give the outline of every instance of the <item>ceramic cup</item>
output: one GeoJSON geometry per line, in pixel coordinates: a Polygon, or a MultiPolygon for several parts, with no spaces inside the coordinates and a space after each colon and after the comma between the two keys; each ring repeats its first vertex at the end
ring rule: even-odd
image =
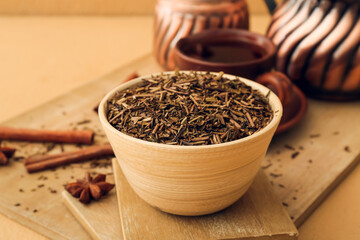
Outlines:
{"type": "Polygon", "coordinates": [[[278,128],[277,133],[283,132],[289,129],[297,123],[304,117],[307,107],[307,101],[305,95],[289,80],[287,76],[279,72],[272,71],[275,61],[276,48],[270,39],[262,35],[245,30],[231,29],[220,29],[216,30],[208,30],[179,40],[175,47],[175,60],[177,67],[181,70],[192,70],[213,71],[217,72],[221,71],[254,80],[259,83],[271,89],[279,96],[284,108],[284,115],[278,128]],[[232,44],[237,43],[242,44],[255,51],[261,52],[260,57],[248,61],[228,62],[219,62],[207,61],[193,55],[193,51],[200,51],[192,48],[198,44],[200,45],[215,44],[218,43],[227,43],[232,44]]]}
{"type": "MultiPolygon", "coordinates": [[[[165,212],[181,215],[203,215],[219,211],[229,206],[235,202],[247,191],[260,167],[269,145],[282,116],[282,106],[280,100],[272,91],[269,95],[269,103],[274,113],[274,117],[268,125],[255,134],[241,139],[225,143],[201,146],[183,146],[154,143],[132,137],[117,130],[108,122],[106,116],[108,101],[117,92],[142,83],[142,79],[152,76],[148,75],[125,83],[114,89],[104,97],[99,106],[99,117],[108,139],[114,151],[117,160],[127,180],[135,192],[145,201],[151,205],[165,212]]],[[[264,95],[268,93],[269,89],[255,82],[240,78],[244,83],[259,91],[264,95]]],[[[237,77],[231,75],[223,75],[231,80],[237,77]]]]}
{"type": "Polygon", "coordinates": [[[201,70],[218,72],[221,71],[250,79],[254,79],[261,74],[269,71],[273,68],[276,50],[275,45],[266,37],[246,30],[230,29],[219,29],[215,30],[209,30],[180,39],[175,46],[175,63],[178,68],[182,70],[201,70]],[[259,58],[248,61],[230,62],[213,62],[197,58],[190,55],[193,50],[192,48],[198,44],[204,45],[211,44],[215,44],[217,43],[231,43],[229,44],[238,43],[244,44],[248,48],[254,49],[254,51],[261,51],[261,55],[259,58]]]}

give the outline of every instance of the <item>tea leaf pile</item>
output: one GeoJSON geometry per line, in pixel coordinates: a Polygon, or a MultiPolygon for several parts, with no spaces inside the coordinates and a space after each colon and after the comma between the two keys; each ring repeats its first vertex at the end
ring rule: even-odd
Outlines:
{"type": "Polygon", "coordinates": [[[223,76],[222,72],[218,74],[191,72],[193,73],[184,73],[177,71],[173,74],[162,74],[143,79],[143,84],[119,92],[108,102],[107,119],[112,126],[123,133],[147,141],[173,145],[203,145],[223,143],[250,136],[265,127],[273,119],[273,112],[268,103],[267,98],[238,79],[231,80],[223,76]]]}

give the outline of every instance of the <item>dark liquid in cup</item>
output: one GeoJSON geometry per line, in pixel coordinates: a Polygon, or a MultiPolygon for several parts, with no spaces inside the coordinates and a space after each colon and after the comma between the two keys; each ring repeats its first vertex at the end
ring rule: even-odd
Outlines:
{"type": "Polygon", "coordinates": [[[235,42],[219,42],[215,43],[197,44],[191,46],[184,51],[190,56],[199,59],[211,62],[231,63],[240,62],[250,61],[258,59],[265,55],[264,49],[257,46],[243,43],[235,42]]]}

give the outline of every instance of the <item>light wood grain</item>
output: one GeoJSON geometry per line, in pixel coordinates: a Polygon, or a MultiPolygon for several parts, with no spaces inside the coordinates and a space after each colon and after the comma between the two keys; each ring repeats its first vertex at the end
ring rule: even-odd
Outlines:
{"type": "Polygon", "coordinates": [[[283,208],[278,200],[273,194],[270,186],[264,174],[260,171],[247,193],[238,201],[227,209],[214,214],[197,217],[187,217],[168,214],[160,211],[152,207],[139,198],[132,189],[126,180],[117,161],[113,159],[113,166],[120,211],[120,216],[123,226],[124,239],[234,239],[259,239],[264,240],[277,239],[282,240],[289,239],[297,239],[297,231],[283,208]]]}
{"type": "MultiPolygon", "coordinates": [[[[135,1],[129,0],[108,0],[104,1],[100,0],[79,0],[75,1],[69,0],[60,0],[62,1],[54,0],[5,0],[0,2],[0,14],[95,14],[99,15],[112,14],[152,14],[157,0],[139,0],[135,1]]],[[[263,0],[248,0],[249,9],[254,13],[269,13],[263,0]]]]}
{"type": "Polygon", "coordinates": [[[288,205],[288,211],[297,226],[301,224],[331,191],[360,161],[360,128],[357,126],[360,118],[360,101],[354,102],[341,103],[310,100],[308,111],[303,121],[290,132],[274,138],[263,166],[270,166],[265,170],[274,186],[275,192],[284,203],[288,205]],[[290,156],[296,152],[300,152],[294,159],[290,156]],[[274,178],[271,173],[280,174],[282,175],[274,178]],[[292,150],[285,147],[286,144],[296,149],[292,150]],[[345,151],[345,147],[349,147],[349,151],[345,151]],[[285,187],[279,187],[280,183],[285,187]]]}
{"type": "MultiPolygon", "coordinates": [[[[79,200],[71,196],[68,192],[64,191],[62,194],[63,199],[66,206],[84,228],[90,234],[93,239],[101,240],[105,240],[122,239],[122,228],[119,215],[119,211],[117,203],[116,193],[113,189],[107,196],[102,198],[100,201],[91,203],[92,204],[86,205],[82,204],[79,200]]],[[[112,178],[106,181],[112,181],[112,178]]]]}
{"type": "Polygon", "coordinates": [[[66,179],[70,179],[71,171],[61,172],[62,179],[55,179],[54,173],[50,174],[43,174],[49,179],[45,181],[38,180],[40,174],[36,174],[28,176],[24,168],[21,163],[12,163],[11,165],[0,169],[1,180],[0,188],[3,193],[0,197],[0,211],[7,216],[16,221],[52,239],[69,239],[73,236],[73,239],[88,239],[88,235],[77,222],[75,218],[71,215],[59,200],[62,184],[66,179]],[[50,187],[59,192],[53,195],[47,188],[50,187]],[[38,188],[42,184],[46,186],[38,188]],[[20,192],[19,189],[23,189],[24,192],[20,192]],[[36,192],[31,190],[36,188],[36,192]],[[20,203],[20,207],[15,205],[20,203]]]}
{"type": "Polygon", "coordinates": [[[89,206],[85,206],[66,192],[63,192],[64,201],[69,209],[94,239],[123,239],[117,199],[119,198],[119,205],[125,214],[134,214],[128,217],[123,215],[125,222],[131,226],[122,225],[128,234],[138,232],[136,236],[124,236],[125,239],[190,239],[191,236],[197,239],[226,239],[229,234],[232,238],[238,236],[243,236],[247,235],[251,238],[243,237],[239,239],[259,239],[263,240],[278,239],[296,239],[297,232],[286,212],[278,200],[272,193],[271,188],[264,174],[260,173],[257,177],[254,184],[245,196],[233,206],[228,209],[217,214],[210,215],[205,217],[181,217],[163,213],[151,207],[140,199],[133,191],[128,184],[115,158],[113,162],[118,198],[112,195],[107,198],[89,206]],[[167,231],[158,228],[166,225],[167,231]],[[171,236],[165,235],[172,231],[171,236]],[[235,231],[240,229],[241,234],[235,231]],[[255,223],[253,218],[258,218],[255,223]],[[179,227],[174,228],[175,225],[179,227]]]}

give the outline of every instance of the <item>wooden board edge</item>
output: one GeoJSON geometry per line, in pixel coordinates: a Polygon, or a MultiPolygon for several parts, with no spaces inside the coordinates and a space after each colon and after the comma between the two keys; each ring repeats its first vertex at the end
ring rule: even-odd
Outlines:
{"type": "Polygon", "coordinates": [[[276,234],[271,236],[267,236],[249,237],[241,238],[241,240],[275,240],[273,239],[280,240],[296,240],[298,239],[298,235],[294,235],[283,233],[285,234],[276,234]]]}
{"type": "MultiPolygon", "coordinates": [[[[261,236],[256,238],[256,240],[264,240],[268,240],[266,239],[273,240],[274,238],[272,237],[276,236],[277,237],[274,239],[280,240],[294,240],[298,239],[299,233],[298,228],[295,224],[291,219],[289,214],[286,208],[282,205],[281,201],[278,196],[277,196],[273,190],[273,186],[271,185],[269,180],[264,170],[260,169],[258,173],[258,174],[262,174],[266,180],[266,181],[262,182],[265,188],[271,189],[271,193],[272,197],[276,199],[279,205],[280,203],[281,207],[281,210],[284,216],[287,216],[289,223],[293,223],[291,225],[292,229],[293,227],[292,232],[285,232],[270,236],[264,236],[264,239],[261,236]]],[[[251,237],[250,236],[249,240],[255,238],[251,237]]],[[[247,240],[247,238],[243,239],[247,240]]]]}
{"type": "MultiPolygon", "coordinates": [[[[64,191],[62,193],[63,203],[76,219],[79,223],[94,240],[101,240],[101,238],[97,235],[95,230],[90,226],[92,225],[87,224],[86,218],[80,213],[76,207],[73,202],[74,200],[73,198],[68,192],[64,191]]],[[[76,198],[75,201],[78,201],[76,198]]]]}
{"type": "MultiPolygon", "coordinates": [[[[116,185],[115,189],[116,189],[117,200],[119,215],[121,221],[122,221],[122,214],[121,207],[120,196],[119,197],[120,193],[121,195],[120,190],[117,185],[117,182],[119,171],[121,171],[120,167],[117,162],[117,160],[116,158],[112,158],[112,165],[114,177],[115,185],[116,185]]],[[[121,226],[123,235],[123,239],[125,240],[127,239],[125,233],[124,225],[121,223],[121,226]]]]}
{"type": "Polygon", "coordinates": [[[11,210],[6,207],[0,202],[0,213],[12,220],[20,224],[25,227],[34,231],[45,237],[56,240],[69,240],[69,239],[45,227],[41,225],[36,222],[22,216],[22,215],[18,214],[14,211],[11,210]]]}
{"type": "Polygon", "coordinates": [[[312,203],[298,218],[294,220],[294,224],[298,229],[305,221],[316,209],[326,198],[326,197],[330,195],[333,190],[335,190],[338,185],[349,175],[352,170],[354,170],[357,165],[360,164],[360,154],[358,154],[352,162],[331,182],[331,184],[326,187],[316,198],[312,203]]]}

